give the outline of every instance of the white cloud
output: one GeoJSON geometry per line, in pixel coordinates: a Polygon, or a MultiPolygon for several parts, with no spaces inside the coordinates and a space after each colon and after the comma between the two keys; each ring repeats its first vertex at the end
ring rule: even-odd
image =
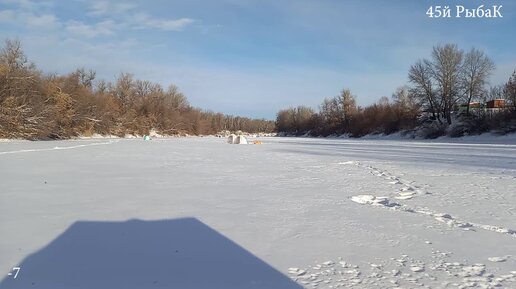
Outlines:
{"type": "Polygon", "coordinates": [[[96,1],[92,3],[88,3],[90,9],[88,15],[101,17],[101,20],[86,19],[86,20],[71,19],[66,21],[61,20],[48,9],[54,5],[49,1],[15,0],[0,0],[0,3],[5,4],[11,8],[0,10],[0,23],[7,23],[31,30],[38,29],[51,29],[64,28],[59,32],[55,31],[64,38],[71,37],[77,37],[92,38],[115,35],[116,32],[122,32],[131,28],[148,29],[154,29],[166,31],[182,31],[187,26],[195,21],[189,18],[170,19],[162,18],[156,18],[151,15],[144,12],[138,13],[135,11],[136,5],[129,3],[115,3],[107,1],[96,1]]]}
{"type": "Polygon", "coordinates": [[[26,19],[27,25],[32,27],[45,28],[52,28],[57,26],[58,24],[57,18],[53,14],[49,14],[37,15],[29,14],[26,19]]]}
{"type": "Polygon", "coordinates": [[[1,5],[2,4],[11,5],[17,6],[19,9],[27,11],[37,11],[42,9],[46,7],[49,7],[53,5],[53,1],[42,1],[22,0],[0,0],[1,5]]]}
{"type": "Polygon", "coordinates": [[[195,22],[195,20],[190,18],[170,19],[159,19],[151,17],[145,13],[137,13],[132,19],[137,28],[153,28],[168,31],[182,31],[186,26],[195,22]]]}
{"type": "Polygon", "coordinates": [[[8,23],[14,25],[26,26],[32,29],[50,29],[58,27],[60,24],[58,20],[55,15],[51,14],[46,14],[38,15],[33,13],[29,11],[25,12],[24,11],[6,10],[2,10],[0,13],[0,22],[8,23]]]}
{"type": "Polygon", "coordinates": [[[181,31],[185,28],[184,27],[194,22],[194,20],[189,18],[183,18],[175,20],[166,19],[162,19],[152,20],[148,22],[149,27],[154,27],[159,29],[171,31],[181,31]]]}
{"type": "Polygon", "coordinates": [[[176,19],[158,18],[152,16],[145,12],[139,12],[133,11],[137,8],[135,5],[128,3],[114,3],[106,1],[96,1],[91,4],[88,15],[100,17],[107,16],[118,21],[121,26],[131,27],[141,29],[157,29],[165,31],[183,31],[185,27],[195,22],[194,19],[184,17],[176,19]]]}
{"type": "Polygon", "coordinates": [[[125,13],[135,8],[136,8],[136,6],[132,4],[128,3],[112,3],[105,1],[95,1],[97,2],[93,2],[88,13],[88,15],[95,16],[105,16],[109,15],[111,16],[125,13]]]}
{"type": "Polygon", "coordinates": [[[100,1],[92,3],[91,8],[88,14],[90,15],[97,16],[101,16],[107,14],[109,11],[109,3],[105,1],[100,1]]]}
{"type": "Polygon", "coordinates": [[[54,28],[59,25],[59,21],[53,13],[47,12],[49,7],[53,6],[53,2],[49,1],[16,0],[0,0],[0,4],[6,5],[9,9],[0,11],[0,22],[6,22],[12,25],[25,26],[30,28],[45,29],[54,28]]]}
{"type": "Polygon", "coordinates": [[[28,0],[0,0],[0,3],[7,4],[12,4],[17,5],[24,8],[31,8],[35,5],[32,1],[28,0]]]}
{"type": "Polygon", "coordinates": [[[106,36],[113,35],[116,27],[114,21],[110,20],[106,20],[92,25],[86,24],[79,21],[71,20],[66,23],[66,31],[76,35],[85,37],[90,38],[101,36],[106,36]]]}
{"type": "Polygon", "coordinates": [[[1,11],[0,12],[0,22],[12,22],[14,21],[16,17],[16,13],[14,11],[10,10],[3,10],[1,11]]]}

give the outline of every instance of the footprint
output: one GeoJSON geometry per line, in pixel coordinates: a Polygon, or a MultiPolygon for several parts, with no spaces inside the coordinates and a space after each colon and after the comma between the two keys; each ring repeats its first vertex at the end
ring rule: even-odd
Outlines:
{"type": "Polygon", "coordinates": [[[405,191],[407,192],[403,192],[397,193],[401,196],[413,196],[417,193],[413,191],[405,191]]]}
{"type": "Polygon", "coordinates": [[[421,272],[425,271],[424,267],[418,266],[413,266],[409,269],[413,272],[421,272]]]}
{"type": "Polygon", "coordinates": [[[507,257],[489,257],[488,260],[492,262],[503,262],[507,261],[507,257]]]}
{"type": "Polygon", "coordinates": [[[394,197],[396,199],[401,200],[405,200],[412,199],[413,197],[413,195],[402,195],[394,197]]]}

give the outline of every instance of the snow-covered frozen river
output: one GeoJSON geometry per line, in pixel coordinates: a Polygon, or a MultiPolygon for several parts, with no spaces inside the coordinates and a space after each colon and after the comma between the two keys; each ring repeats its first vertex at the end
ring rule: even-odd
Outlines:
{"type": "Polygon", "coordinates": [[[38,142],[18,141],[0,142],[0,288],[240,288],[465,288],[516,287],[516,143],[500,141],[490,144],[472,143],[290,138],[262,138],[263,145],[229,145],[219,137],[141,140],[137,139],[108,139],[38,142]],[[16,280],[12,267],[20,267],[16,280]]]}

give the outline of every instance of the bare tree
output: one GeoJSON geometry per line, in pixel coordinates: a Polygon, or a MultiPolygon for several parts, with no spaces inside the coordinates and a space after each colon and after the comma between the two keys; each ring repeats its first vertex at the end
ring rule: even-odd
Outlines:
{"type": "Polygon", "coordinates": [[[398,88],[397,88],[396,92],[392,94],[392,100],[393,100],[395,105],[396,105],[404,112],[411,112],[418,109],[418,104],[414,94],[412,93],[411,92],[409,87],[407,86],[402,86],[398,88]]]}
{"type": "Polygon", "coordinates": [[[21,42],[18,40],[6,39],[4,45],[4,46],[0,52],[0,63],[4,64],[10,71],[28,68],[33,65],[28,62],[28,61],[26,56],[22,49],[21,42]]]}
{"type": "Polygon", "coordinates": [[[152,87],[156,85],[147,80],[136,80],[134,83],[134,93],[137,98],[140,99],[144,98],[150,95],[154,88],[152,87]]]}
{"type": "Polygon", "coordinates": [[[190,105],[187,99],[184,95],[185,94],[181,93],[176,85],[170,85],[167,90],[165,94],[165,102],[166,106],[175,109],[185,109],[189,107],[190,105]]]}
{"type": "Polygon", "coordinates": [[[289,109],[280,110],[277,114],[276,121],[276,127],[279,132],[285,132],[290,133],[294,132],[294,119],[295,109],[291,108],[287,108],[289,109]]]}
{"type": "Polygon", "coordinates": [[[462,74],[463,52],[455,45],[451,44],[447,44],[443,46],[439,45],[433,48],[431,60],[421,60],[412,65],[409,71],[409,80],[414,86],[413,93],[421,99],[423,104],[427,105],[434,118],[441,122],[440,115],[442,114],[446,119],[448,124],[451,124],[451,111],[458,99],[461,93],[460,78],[462,74]]]}
{"type": "Polygon", "coordinates": [[[100,94],[103,94],[107,92],[108,90],[108,83],[104,80],[100,80],[96,85],[96,92],[100,94]]]}
{"type": "Polygon", "coordinates": [[[314,114],[315,113],[313,109],[305,106],[298,106],[295,110],[294,118],[294,122],[295,128],[298,133],[302,132],[304,133],[308,132],[311,128],[310,126],[312,118],[314,114]]]}
{"type": "MultiPolygon", "coordinates": [[[[480,98],[483,93],[485,93],[485,87],[488,78],[495,67],[493,61],[482,51],[473,48],[465,55],[462,73],[462,83],[468,104],[475,98],[480,98]]],[[[469,115],[469,104],[466,111],[466,115],[469,115]]]]}
{"type": "Polygon", "coordinates": [[[440,115],[441,111],[441,103],[438,99],[436,89],[434,88],[431,69],[431,63],[425,60],[420,60],[410,67],[409,74],[409,80],[414,86],[412,92],[420,101],[420,103],[426,106],[428,110],[432,113],[432,117],[437,120],[441,123],[440,115]]]}
{"type": "Polygon", "coordinates": [[[441,97],[441,101],[443,105],[443,112],[446,118],[448,124],[451,124],[451,111],[459,96],[460,90],[460,79],[462,67],[463,53],[455,44],[447,44],[443,46],[439,45],[434,47],[432,53],[431,72],[438,86],[441,97]]]}
{"type": "Polygon", "coordinates": [[[389,98],[385,96],[383,96],[377,101],[377,105],[383,107],[388,107],[390,105],[389,100],[389,98]]]}
{"type": "Polygon", "coordinates": [[[335,97],[331,98],[325,98],[322,103],[319,110],[321,115],[325,121],[327,123],[333,126],[336,126],[338,122],[340,122],[341,117],[339,113],[338,104],[338,103],[335,97]]]}
{"type": "Polygon", "coordinates": [[[276,124],[278,131],[283,132],[299,134],[306,133],[312,129],[312,119],[315,113],[313,109],[305,106],[298,106],[298,107],[281,110],[277,113],[276,124]]]}
{"type": "Polygon", "coordinates": [[[344,124],[345,126],[349,126],[350,121],[353,117],[357,110],[356,102],[355,98],[349,89],[343,89],[341,92],[339,99],[341,109],[344,116],[344,124]]]}
{"type": "Polygon", "coordinates": [[[83,86],[88,88],[92,88],[94,79],[96,78],[96,73],[95,71],[91,69],[87,70],[84,68],[80,68],[73,73],[77,76],[79,84],[83,85],[83,86]]]}
{"type": "Polygon", "coordinates": [[[131,102],[133,101],[134,97],[134,82],[133,75],[129,73],[122,73],[117,79],[112,92],[118,99],[122,101],[123,104],[127,106],[131,102]]]}

